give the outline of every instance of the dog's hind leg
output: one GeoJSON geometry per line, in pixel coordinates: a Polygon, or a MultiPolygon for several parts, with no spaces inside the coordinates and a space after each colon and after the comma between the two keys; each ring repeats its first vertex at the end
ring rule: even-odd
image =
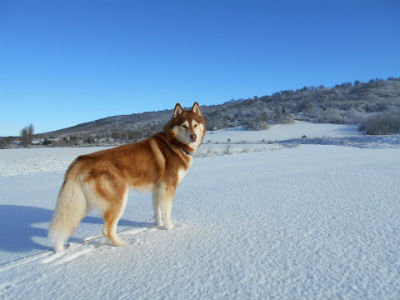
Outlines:
{"type": "Polygon", "coordinates": [[[128,190],[125,184],[121,182],[117,178],[107,175],[96,177],[96,180],[87,183],[84,189],[87,199],[89,199],[92,206],[99,209],[103,216],[104,222],[103,235],[115,246],[122,246],[127,244],[117,235],[117,225],[120,218],[121,217],[126,205],[128,194],[128,190]]]}
{"type": "Polygon", "coordinates": [[[124,194],[120,197],[121,201],[116,201],[111,204],[103,213],[104,223],[103,235],[115,246],[123,246],[128,244],[120,238],[117,233],[117,225],[120,218],[121,217],[126,205],[128,194],[127,188],[124,194]]]}

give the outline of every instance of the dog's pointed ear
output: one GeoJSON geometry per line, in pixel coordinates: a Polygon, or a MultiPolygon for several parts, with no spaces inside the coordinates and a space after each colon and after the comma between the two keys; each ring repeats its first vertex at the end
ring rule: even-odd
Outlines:
{"type": "Polygon", "coordinates": [[[182,114],[183,112],[183,110],[180,104],[178,102],[175,106],[174,110],[173,115],[174,118],[182,114]]]}
{"type": "Polygon", "coordinates": [[[202,114],[200,110],[199,104],[196,102],[195,102],[192,107],[192,111],[197,114],[197,115],[202,116],[202,114]]]}

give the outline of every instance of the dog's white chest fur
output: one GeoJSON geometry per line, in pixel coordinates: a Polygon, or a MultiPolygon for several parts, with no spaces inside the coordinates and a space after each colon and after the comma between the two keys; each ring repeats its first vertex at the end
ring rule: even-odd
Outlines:
{"type": "Polygon", "coordinates": [[[181,168],[179,169],[178,174],[178,183],[181,182],[181,181],[187,173],[190,167],[192,162],[192,158],[190,158],[189,163],[187,169],[181,168]]]}

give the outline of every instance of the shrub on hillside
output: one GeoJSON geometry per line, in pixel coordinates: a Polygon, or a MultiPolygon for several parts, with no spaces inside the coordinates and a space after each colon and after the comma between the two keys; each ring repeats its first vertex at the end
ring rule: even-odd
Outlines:
{"type": "Polygon", "coordinates": [[[362,121],[364,117],[364,113],[357,110],[353,108],[344,110],[333,107],[330,107],[319,110],[314,111],[314,118],[316,122],[324,123],[345,124],[356,124],[362,121]]]}
{"type": "Polygon", "coordinates": [[[270,113],[270,112],[265,111],[263,112],[262,112],[257,115],[246,118],[243,118],[241,125],[245,127],[245,129],[250,130],[265,130],[269,128],[269,119],[271,118],[270,113]]]}
{"type": "Polygon", "coordinates": [[[373,116],[364,120],[359,126],[359,130],[371,135],[375,135],[400,134],[400,111],[395,112],[389,112],[373,116]]]}
{"type": "Polygon", "coordinates": [[[11,138],[6,137],[2,138],[0,136],[0,149],[5,149],[10,147],[11,138]]]}

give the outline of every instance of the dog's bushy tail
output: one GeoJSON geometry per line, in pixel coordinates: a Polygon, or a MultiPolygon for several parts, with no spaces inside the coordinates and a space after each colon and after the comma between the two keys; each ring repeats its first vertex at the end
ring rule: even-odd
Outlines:
{"type": "Polygon", "coordinates": [[[64,250],[64,243],[70,236],[81,220],[86,214],[88,205],[84,195],[79,177],[77,172],[78,166],[75,161],[66,173],[63,185],[59,193],[57,203],[49,227],[48,235],[55,252],[64,250]]]}

